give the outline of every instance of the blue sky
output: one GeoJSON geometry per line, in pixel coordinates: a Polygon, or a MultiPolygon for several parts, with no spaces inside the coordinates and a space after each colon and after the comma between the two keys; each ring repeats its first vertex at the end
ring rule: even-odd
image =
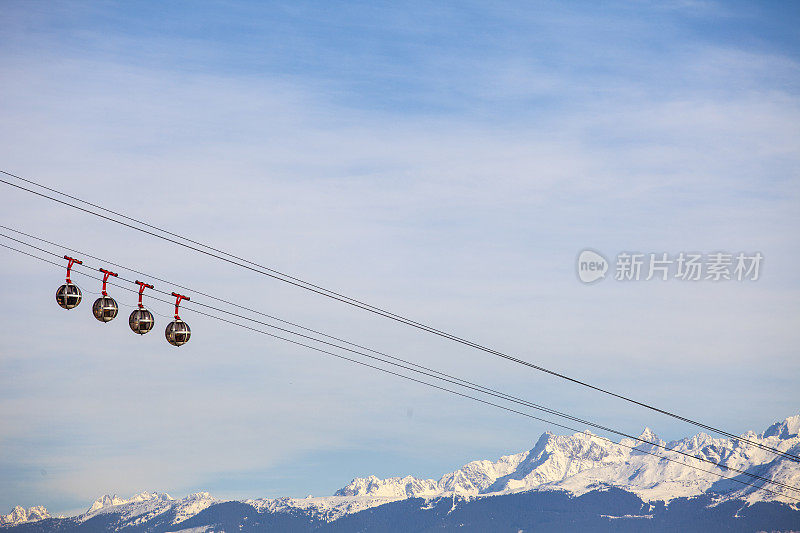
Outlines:
{"type": "MultiPolygon", "coordinates": [[[[70,3],[7,2],[0,17],[0,150],[3,168],[125,212],[527,359],[736,432],[757,429],[798,412],[798,193],[800,126],[799,7],[789,3],[686,2],[546,3],[70,3]],[[765,257],[763,276],[757,283],[601,283],[587,288],[576,281],[574,258],[586,246],[605,252],[761,251],[765,257]]],[[[63,272],[2,251],[6,334],[0,344],[0,509],[41,503],[57,513],[80,509],[105,492],[167,491],[176,496],[205,489],[220,497],[328,495],[357,475],[438,476],[468,461],[528,449],[547,427],[185,314],[193,329],[193,342],[177,351],[165,344],[160,332],[134,339],[121,319],[103,326],[89,317],[86,305],[66,314],[52,301],[63,272]]],[[[694,433],[694,429],[296,290],[7,189],[0,194],[0,222],[403,356],[635,434],[647,424],[668,440],[694,433]]]]}

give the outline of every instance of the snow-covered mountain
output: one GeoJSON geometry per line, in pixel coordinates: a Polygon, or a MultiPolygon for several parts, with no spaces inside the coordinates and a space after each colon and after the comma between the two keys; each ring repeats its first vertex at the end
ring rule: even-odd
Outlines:
{"type": "MultiPolygon", "coordinates": [[[[639,438],[652,444],[646,444],[628,438],[615,443],[587,432],[566,436],[544,433],[530,450],[502,457],[496,461],[483,460],[473,461],[439,479],[419,479],[411,476],[380,479],[374,476],[354,479],[330,497],[255,499],[237,502],[262,514],[299,516],[326,523],[382,505],[418,498],[428,502],[444,498],[469,501],[521,493],[559,493],[574,497],[613,487],[634,495],[643,502],[669,502],[676,499],[709,496],[715,505],[732,500],[749,506],[761,502],[780,502],[800,511],[800,493],[787,487],[771,486],[766,490],[739,483],[736,479],[751,482],[751,478],[688,457],[712,460],[794,487],[800,487],[800,464],[739,440],[714,438],[702,433],[682,440],[666,443],[646,427],[639,438]],[[653,444],[666,446],[666,452],[653,444]]],[[[158,522],[166,528],[175,528],[206,509],[224,503],[203,492],[180,499],[154,492],[144,492],[127,499],[107,495],[97,499],[84,514],[68,519],[78,524],[107,517],[112,530],[158,522]]],[[[800,414],[774,424],[761,433],[747,432],[742,438],[800,456],[800,414]]],[[[27,510],[17,506],[10,515],[0,516],[0,525],[17,525],[50,518],[49,512],[41,506],[27,510]]]]}
{"type": "Polygon", "coordinates": [[[34,521],[42,520],[46,518],[50,518],[50,515],[46,508],[42,506],[38,506],[32,507],[27,510],[20,506],[15,506],[9,515],[0,515],[0,526],[17,524],[34,521]]]}
{"type": "MultiPolygon", "coordinates": [[[[566,436],[544,433],[531,450],[502,457],[498,461],[480,460],[471,462],[437,480],[416,478],[411,476],[382,479],[372,476],[355,479],[330,497],[246,501],[260,510],[276,511],[291,508],[309,510],[328,520],[382,504],[408,498],[432,498],[449,496],[470,497],[492,496],[528,491],[565,491],[577,496],[601,487],[614,486],[635,494],[645,501],[668,501],[681,497],[693,497],[712,491],[720,501],[740,499],[750,503],[765,501],[798,502],[800,494],[784,487],[769,487],[770,492],[734,481],[724,481],[719,476],[734,477],[731,472],[681,454],[717,462],[795,487],[800,487],[800,464],[775,455],[754,445],[735,440],[713,438],[702,433],[682,440],[666,443],[646,427],[638,439],[665,446],[669,451],[626,438],[617,444],[587,432],[566,436]],[[651,453],[673,460],[668,461],[651,453]]],[[[745,439],[800,456],[800,414],[774,424],[761,434],[749,432],[741,436],[745,439]]],[[[736,479],[751,482],[752,478],[739,474],[736,479]]]]}
{"type": "MultiPolygon", "coordinates": [[[[172,523],[177,524],[198,513],[219,501],[206,492],[192,494],[182,499],[176,499],[165,493],[149,492],[143,492],[126,499],[115,495],[105,495],[95,500],[85,512],[73,518],[78,523],[85,522],[102,515],[113,515],[129,527],[150,521],[155,517],[169,513],[174,515],[172,523]]],[[[33,507],[26,512],[23,508],[18,506],[8,515],[0,515],[0,525],[17,525],[52,517],[44,507],[33,507]]]]}
{"type": "MultiPolygon", "coordinates": [[[[667,501],[680,497],[696,496],[711,490],[725,499],[743,499],[749,502],[762,501],[796,502],[800,494],[783,487],[771,487],[772,493],[733,481],[721,481],[720,476],[733,477],[729,471],[686,456],[722,463],[738,470],[746,471],[793,486],[800,487],[800,464],[784,459],[777,458],[775,454],[739,440],[714,438],[702,433],[682,440],[666,443],[646,427],[638,439],[667,447],[668,451],[630,439],[624,439],[617,444],[587,432],[566,436],[544,433],[530,451],[502,457],[496,462],[484,460],[470,462],[457,471],[443,475],[438,481],[411,477],[382,479],[374,477],[358,478],[337,492],[336,496],[368,496],[391,499],[440,496],[454,493],[461,496],[504,494],[534,490],[564,490],[577,495],[602,485],[618,487],[638,495],[646,501],[654,500],[667,501]]],[[[800,456],[800,414],[771,426],[761,434],[749,432],[742,438],[800,456]]],[[[746,476],[738,475],[737,480],[752,481],[746,476]]]]}
{"type": "Polygon", "coordinates": [[[142,492],[128,499],[124,499],[117,496],[105,495],[97,499],[85,513],[76,518],[83,523],[99,515],[108,514],[119,514],[121,519],[128,525],[135,525],[148,521],[171,510],[175,515],[171,523],[177,524],[220,501],[205,492],[192,494],[182,499],[175,499],[166,493],[148,492],[142,492]]]}

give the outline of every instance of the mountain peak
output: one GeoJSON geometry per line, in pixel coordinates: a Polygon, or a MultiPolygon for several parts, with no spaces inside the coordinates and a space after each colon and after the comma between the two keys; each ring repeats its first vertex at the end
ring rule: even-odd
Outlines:
{"type": "Polygon", "coordinates": [[[176,515],[173,521],[173,525],[179,523],[195,515],[219,501],[211,495],[209,492],[196,492],[176,502],[172,498],[167,495],[161,495],[169,497],[169,504],[176,504],[176,515]]]}
{"type": "Polygon", "coordinates": [[[762,438],[776,437],[783,440],[799,436],[800,434],[800,415],[796,415],[787,418],[781,422],[777,422],[773,424],[762,433],[762,438]]]}
{"type": "Polygon", "coordinates": [[[346,486],[336,492],[335,496],[368,496],[388,498],[413,497],[427,494],[437,489],[436,481],[419,479],[410,476],[381,479],[373,475],[363,478],[355,478],[346,486]]]}
{"type": "Polygon", "coordinates": [[[637,437],[640,439],[646,441],[650,443],[658,443],[660,439],[654,431],[650,427],[645,427],[641,434],[637,437]]]}
{"type": "Polygon", "coordinates": [[[52,517],[44,506],[36,506],[30,507],[27,511],[21,506],[15,506],[9,515],[4,515],[0,514],[0,526],[9,526],[46,519],[52,517]]]}
{"type": "Polygon", "coordinates": [[[95,500],[87,511],[88,512],[92,512],[107,507],[127,503],[127,500],[123,499],[119,497],[115,494],[113,495],[105,494],[95,500]]]}
{"type": "Polygon", "coordinates": [[[104,495],[95,500],[87,511],[87,513],[98,511],[105,508],[131,503],[135,503],[146,502],[156,500],[168,502],[174,500],[169,494],[154,492],[144,491],[135,495],[128,499],[122,498],[116,495],[104,495]]]}

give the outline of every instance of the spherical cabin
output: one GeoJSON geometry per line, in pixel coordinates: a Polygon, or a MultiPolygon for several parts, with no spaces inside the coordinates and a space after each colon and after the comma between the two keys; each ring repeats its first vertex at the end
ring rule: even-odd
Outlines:
{"type": "Polygon", "coordinates": [[[133,310],[129,318],[129,325],[133,332],[142,335],[148,333],[154,326],[154,318],[151,312],[146,309],[141,308],[133,310]]]}
{"type": "Polygon", "coordinates": [[[60,286],[55,295],[57,303],[63,308],[68,310],[77,307],[82,299],[82,294],[78,286],[72,283],[67,283],[60,286]]]}
{"type": "Polygon", "coordinates": [[[98,320],[105,323],[114,319],[118,313],[118,306],[116,301],[112,298],[108,296],[104,296],[99,298],[94,302],[92,310],[95,317],[98,320]]]}
{"type": "Polygon", "coordinates": [[[189,326],[181,320],[178,319],[168,324],[165,330],[165,335],[168,342],[175,346],[180,346],[188,342],[191,334],[189,326]]]}

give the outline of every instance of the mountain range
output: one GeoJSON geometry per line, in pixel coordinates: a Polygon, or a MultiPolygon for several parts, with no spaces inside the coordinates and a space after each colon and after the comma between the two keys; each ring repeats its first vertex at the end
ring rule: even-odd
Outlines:
{"type": "MultiPolygon", "coordinates": [[[[800,530],[800,463],[740,440],[716,438],[703,434],[665,443],[647,427],[638,439],[623,439],[618,444],[587,432],[564,436],[544,433],[530,450],[491,460],[476,460],[435,480],[410,476],[381,479],[374,476],[355,479],[328,497],[253,499],[238,501],[221,501],[204,492],[177,499],[165,493],[143,492],[130,498],[106,495],[94,501],[85,513],[71,517],[51,517],[44,507],[15,507],[9,515],[0,515],[0,524],[7,532],[106,531],[423,531],[434,530],[483,531],[555,531],[573,528],[616,531],[679,529],[685,531],[709,531],[800,530]],[[694,459],[706,459],[780,483],[762,488],[765,483],[694,459]]],[[[740,437],[794,455],[800,455],[800,414],[775,423],[761,433],[747,432],[740,437]]]]}

